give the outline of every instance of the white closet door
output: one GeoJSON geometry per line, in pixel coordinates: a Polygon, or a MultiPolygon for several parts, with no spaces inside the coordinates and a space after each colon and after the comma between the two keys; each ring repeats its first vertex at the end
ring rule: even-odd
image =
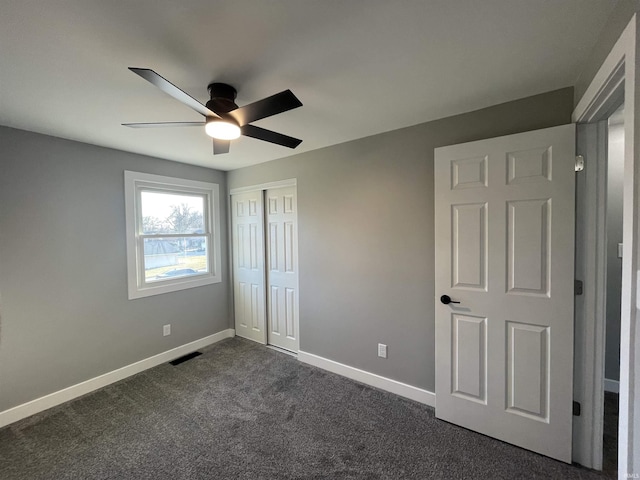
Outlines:
{"type": "Polygon", "coordinates": [[[296,187],[292,186],[266,190],[266,197],[267,279],[268,305],[267,309],[268,321],[268,343],[275,346],[295,352],[299,350],[298,317],[298,278],[296,187]]]}
{"type": "Polygon", "coordinates": [[[566,462],[571,462],[572,417],[574,268],[574,161],[575,129],[573,124],[548,129],[435,149],[436,285],[437,296],[446,295],[458,303],[448,303],[447,298],[436,299],[436,417],[566,462]]]}
{"type": "Polygon", "coordinates": [[[265,312],[265,273],[264,250],[264,232],[262,191],[256,191],[232,195],[231,199],[234,289],[235,325],[236,335],[257,341],[266,344],[265,312]]]}

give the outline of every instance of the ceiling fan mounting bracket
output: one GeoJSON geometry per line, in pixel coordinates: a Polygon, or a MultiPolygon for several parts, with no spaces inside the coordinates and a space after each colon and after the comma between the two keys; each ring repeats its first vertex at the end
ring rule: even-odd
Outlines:
{"type": "Polygon", "coordinates": [[[223,83],[212,83],[208,85],[208,89],[211,99],[207,102],[206,107],[217,113],[226,113],[238,108],[238,105],[234,101],[237,96],[237,92],[235,88],[230,85],[223,83]]]}

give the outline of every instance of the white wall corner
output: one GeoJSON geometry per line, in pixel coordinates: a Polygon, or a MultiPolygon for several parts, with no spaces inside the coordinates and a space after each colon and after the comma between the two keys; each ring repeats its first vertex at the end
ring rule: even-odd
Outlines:
{"type": "Polygon", "coordinates": [[[431,407],[435,407],[435,393],[372,373],[327,359],[304,351],[298,351],[298,360],[302,362],[337,374],[376,388],[413,400],[431,407]]]}
{"type": "Polygon", "coordinates": [[[169,350],[118,369],[71,386],[6,410],[0,412],[0,428],[25,418],[76,398],[136,374],[180,357],[228,338],[235,337],[235,329],[227,329],[217,333],[169,350]]]}

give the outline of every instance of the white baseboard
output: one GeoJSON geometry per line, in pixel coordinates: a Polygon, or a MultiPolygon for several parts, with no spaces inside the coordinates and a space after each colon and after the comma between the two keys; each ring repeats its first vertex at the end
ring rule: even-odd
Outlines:
{"type": "Polygon", "coordinates": [[[607,379],[605,377],[604,382],[604,390],[608,392],[619,393],[619,381],[615,380],[607,379]]]}
{"type": "Polygon", "coordinates": [[[161,353],[107,373],[17,406],[4,411],[0,412],[0,428],[32,415],[48,409],[143,371],[167,362],[235,335],[235,329],[228,329],[161,353]]]}
{"type": "Polygon", "coordinates": [[[393,393],[430,406],[435,408],[435,393],[384,377],[318,356],[307,352],[298,351],[298,360],[303,362],[346,377],[377,388],[393,393]]]}

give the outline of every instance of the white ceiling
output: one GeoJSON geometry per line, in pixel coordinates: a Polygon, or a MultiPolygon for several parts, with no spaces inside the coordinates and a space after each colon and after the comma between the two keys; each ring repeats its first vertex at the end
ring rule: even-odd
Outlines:
{"type": "Polygon", "coordinates": [[[229,170],[343,142],[559,88],[573,85],[616,0],[137,0],[2,0],[0,15],[0,124],[181,162],[229,170]],[[237,88],[239,106],[290,88],[305,106],[255,123],[260,126],[303,139],[296,151],[245,137],[232,142],[231,154],[212,156],[211,139],[199,128],[130,129],[119,125],[126,122],[197,121],[203,118],[126,69],[130,66],[151,68],[205,104],[208,99],[207,85],[214,80],[229,83],[237,88]]]}

